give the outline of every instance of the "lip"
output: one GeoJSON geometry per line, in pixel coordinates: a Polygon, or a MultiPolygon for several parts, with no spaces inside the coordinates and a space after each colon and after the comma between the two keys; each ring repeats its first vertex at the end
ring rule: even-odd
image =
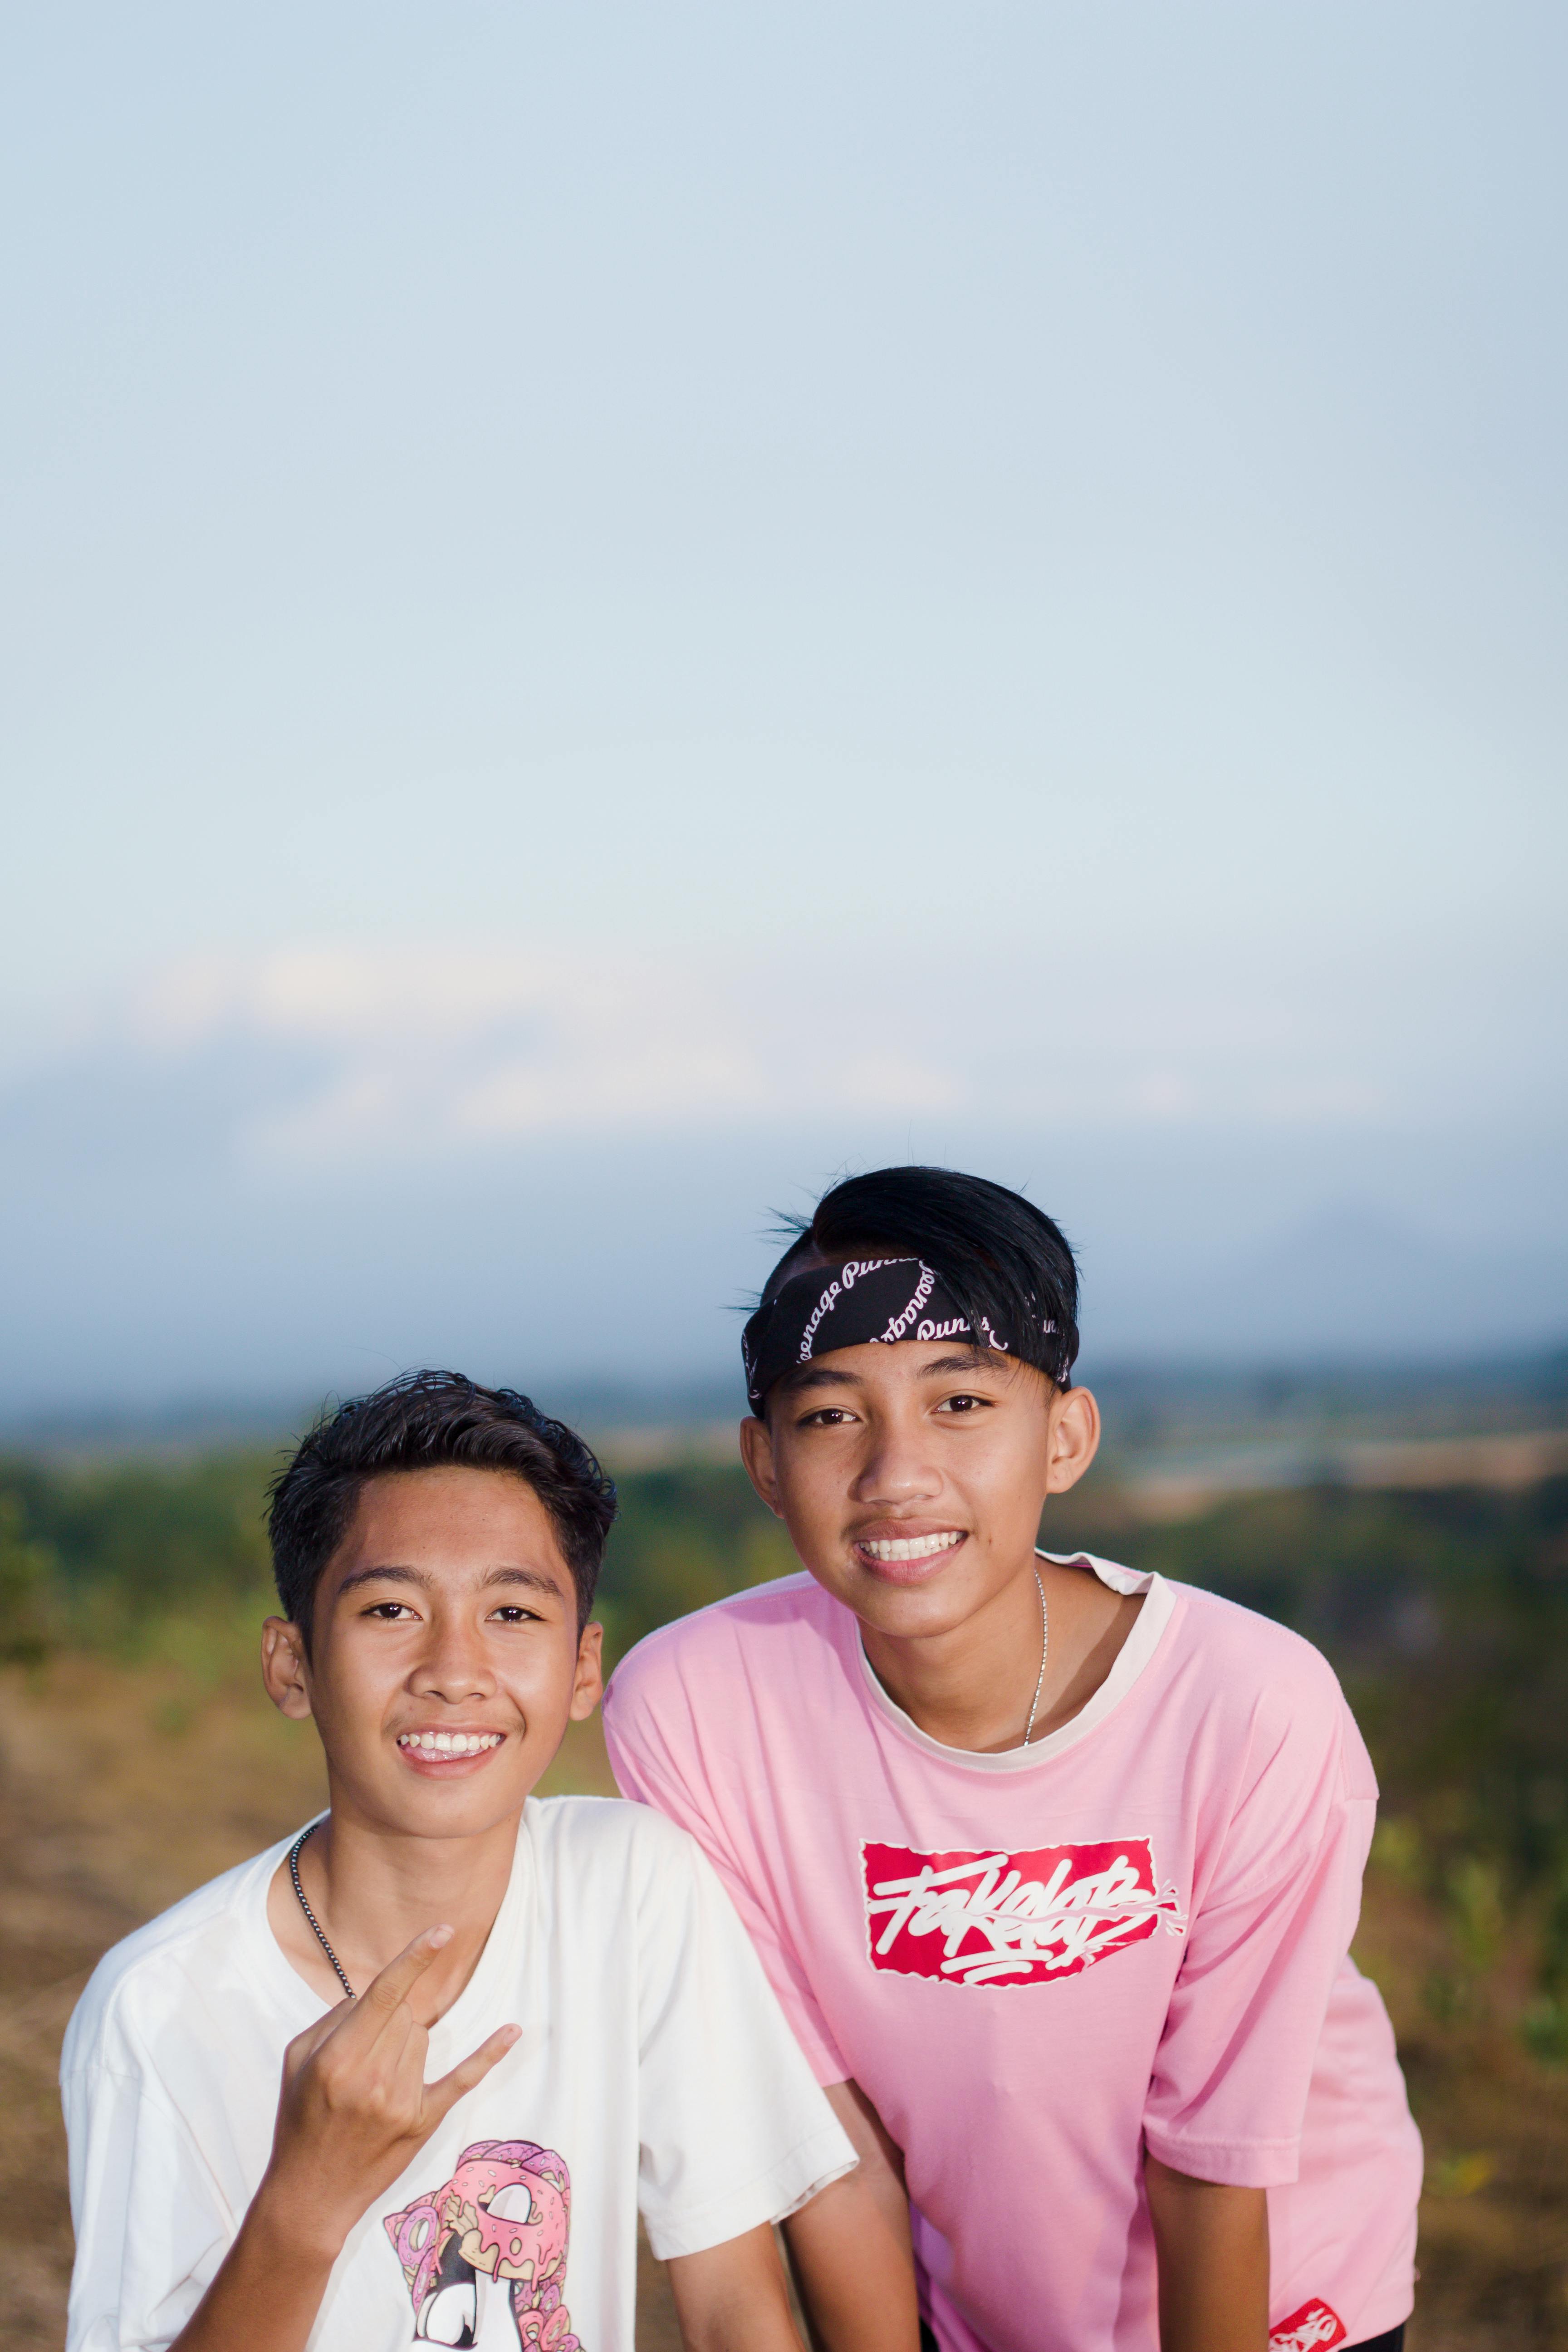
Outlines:
{"type": "Polygon", "coordinates": [[[507,1746],[507,1736],[492,1726],[425,1725],[409,1727],[395,1737],[395,1748],[401,1763],[418,1777],[439,1780],[474,1776],[493,1761],[507,1746]],[[475,1753],[430,1755],[403,1745],[402,1741],[422,1735],[432,1735],[437,1730],[447,1737],[458,1734],[493,1738],[497,1744],[475,1753]]]}
{"type": "Polygon", "coordinates": [[[924,1584],[947,1569],[959,1556],[968,1539],[968,1531],[945,1524],[889,1521],[876,1522],[859,1530],[850,1543],[858,1565],[879,1581],[905,1588],[924,1584]],[[864,1549],[870,1542],[911,1541],[938,1535],[956,1537],[956,1540],[939,1550],[917,1559],[881,1559],[864,1549]]]}

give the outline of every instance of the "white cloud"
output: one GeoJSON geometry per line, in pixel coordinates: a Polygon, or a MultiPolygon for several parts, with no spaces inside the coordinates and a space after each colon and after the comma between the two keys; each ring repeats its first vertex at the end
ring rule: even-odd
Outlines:
{"type": "MultiPolygon", "coordinates": [[[[731,1361],[731,1303],[760,1281],[773,1245],[767,1209],[805,1203],[837,1170],[915,1156],[963,1165],[1030,1189],[1081,1244],[1100,1346],[1273,1344],[1339,1328],[1310,1281],[1238,1287],[1240,1254],[1350,1192],[1468,1254],[1479,1232],[1509,1239],[1479,1276],[1479,1336],[1540,1336],[1561,1328],[1561,1158],[1542,1055],[1491,1019],[1456,1019],[1438,964],[1401,972],[1423,1024],[1439,1018],[1449,1051],[1424,1057],[1390,991],[1369,1019],[1366,973],[1298,970],[1237,1003],[1224,971],[1111,960],[1074,971],[976,955],[963,938],[907,959],[858,939],[794,959],[603,958],[439,941],[373,949],[339,942],[167,965],[88,1008],[0,1090],[0,1171],[10,1207],[3,1282],[15,1330],[13,1393],[85,1393],[112,1362],[116,1383],[334,1380],[357,1386],[410,1361],[496,1366],[731,1361]]],[[[1344,1332],[1384,1347],[1430,1341],[1429,1286],[1423,1275],[1347,1312],[1344,1332]]],[[[1476,974],[1455,965],[1453,986],[1474,996],[1476,974]]]]}
{"type": "Polygon", "coordinates": [[[913,1136],[948,1126],[1151,1136],[1173,1130],[1390,1132],[1468,1116],[1500,1119],[1553,1111],[1558,1093],[1527,1030],[1487,1016],[1474,976],[1437,953],[1425,968],[1402,962],[1397,991],[1352,968],[1279,970],[1267,985],[1242,989],[1226,962],[1121,960],[1060,971],[1050,958],[975,961],[963,946],[929,949],[917,966],[854,939],[834,955],[578,954],[493,943],[364,946],[331,941],[173,962],[144,974],[35,1051],[57,1084],[97,1087],[106,1058],[122,1086],[205,1106],[239,1165],[281,1173],[365,1162],[422,1164],[525,1147],[539,1139],[735,1135],[805,1126],[846,1139],[906,1120],[913,1136]]]}
{"type": "Polygon", "coordinates": [[[410,1040],[470,1034],[567,1002],[591,1004],[595,992],[610,993],[598,965],[569,968],[558,958],[514,950],[417,947],[405,950],[326,944],[281,948],[250,957],[195,957],[176,961],[146,976],[130,993],[127,1025],[132,1034],[159,1048],[188,1047],[229,1028],[290,1041],[322,1041],[340,1045],[395,1034],[410,1040]]]}
{"type": "Polygon", "coordinates": [[[402,951],[313,945],[254,957],[189,961],[155,972],[131,992],[119,1029],[123,1053],[167,1061],[245,1044],[281,1050],[241,1118],[240,1149],[268,1161],[300,1162],[373,1152],[425,1158],[539,1136],[725,1128],[858,1111],[900,1115],[954,1105],[963,1089],[951,1071],[896,1048],[868,1055],[859,1027],[842,1024],[825,1051],[819,1023],[752,1009],[760,993],[731,970],[648,960],[575,959],[521,950],[414,947],[402,951]]]}

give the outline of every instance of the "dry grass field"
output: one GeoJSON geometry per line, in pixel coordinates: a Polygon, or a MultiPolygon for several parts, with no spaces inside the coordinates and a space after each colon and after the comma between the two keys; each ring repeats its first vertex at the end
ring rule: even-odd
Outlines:
{"type": "MultiPolygon", "coordinates": [[[[303,1819],[321,1799],[321,1779],[311,1736],[277,1718],[258,1692],[248,1648],[230,1628],[172,1627],[156,1653],[133,1664],[62,1653],[39,1669],[0,1675],[0,1876],[5,1894],[0,1927],[0,2341],[8,2352],[58,2352],[71,2245],[55,2077],[58,2044],[68,2013],[99,1953],[129,1928],[303,1819]]],[[[1411,2352],[1553,2352],[1568,2343],[1568,2084],[1528,2057],[1503,2025],[1521,1997],[1506,1953],[1496,1962],[1485,1998],[1438,2026],[1428,1992],[1444,1930],[1419,1897],[1391,1869],[1373,1874],[1360,1953],[1392,2002],[1430,2157],[1421,2258],[1424,2277],[1411,2352]]],[[[554,1788],[607,1788],[603,1748],[595,1724],[577,1727],[551,1780],[554,1788]]],[[[646,2258],[638,2346],[653,2352],[678,2343],[659,2267],[646,2258]]]]}

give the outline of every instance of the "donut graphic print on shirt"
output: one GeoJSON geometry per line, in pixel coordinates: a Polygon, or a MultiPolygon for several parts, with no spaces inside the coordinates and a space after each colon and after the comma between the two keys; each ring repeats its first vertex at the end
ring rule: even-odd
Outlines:
{"type": "Polygon", "coordinates": [[[527,2140],[475,2142],[464,2150],[452,2178],[395,2214],[384,2217],[384,2227],[403,2270],[414,2313],[413,2344],[480,2348],[488,2352],[584,2352],[563,2298],[570,2228],[571,2180],[565,2162],[556,2152],[527,2140]]]}
{"type": "Polygon", "coordinates": [[[999,1849],[926,1852],[864,1840],[861,1853],[869,1959],[875,1969],[958,1986],[1015,1987],[1058,1981],[1154,1935],[1162,1921],[1168,1934],[1184,1934],[1187,1921],[1173,1885],[1159,1886],[1152,1843],[1144,1837],[1011,1852],[999,1849]]]}

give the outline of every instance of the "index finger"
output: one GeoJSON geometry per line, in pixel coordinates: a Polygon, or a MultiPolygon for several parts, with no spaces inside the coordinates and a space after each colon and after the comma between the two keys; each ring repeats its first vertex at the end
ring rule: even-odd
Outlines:
{"type": "Polygon", "coordinates": [[[354,2015],[368,2012],[374,2021],[373,2032],[378,2034],[403,2003],[416,1981],[450,1940],[455,1930],[446,1924],[422,1931],[396,1958],[379,1973],[355,2004],[354,2015]]]}

